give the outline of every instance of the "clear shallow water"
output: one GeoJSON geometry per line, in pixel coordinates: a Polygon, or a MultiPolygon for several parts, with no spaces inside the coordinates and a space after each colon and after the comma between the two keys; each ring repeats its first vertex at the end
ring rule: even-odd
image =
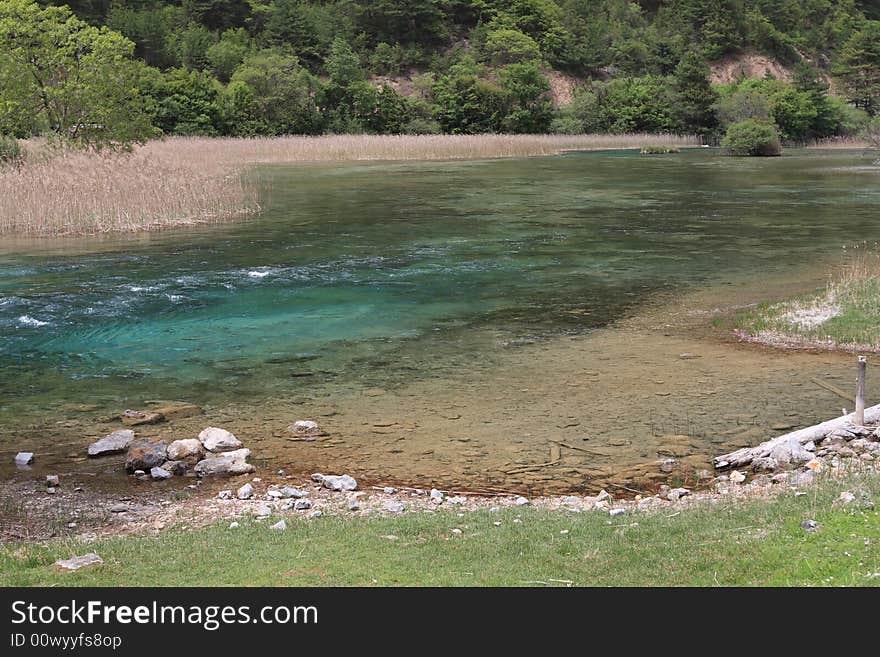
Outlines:
{"type": "Polygon", "coordinates": [[[647,158],[633,153],[571,154],[563,157],[469,162],[276,166],[260,171],[265,214],[248,222],[103,243],[96,254],[52,250],[0,251],[0,432],[82,402],[117,411],[151,398],[180,399],[217,406],[313,393],[317,389],[393,387],[440,374],[485,370],[499,358],[496,346],[588,331],[626,316],[657,295],[703,284],[780,275],[856,241],[879,239],[880,181],[875,172],[852,169],[872,160],[864,154],[799,152],[777,159],[733,159],[703,150],[647,158]]]}

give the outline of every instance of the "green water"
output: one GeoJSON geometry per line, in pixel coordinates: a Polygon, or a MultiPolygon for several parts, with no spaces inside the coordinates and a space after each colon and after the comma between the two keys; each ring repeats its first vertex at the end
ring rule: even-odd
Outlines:
{"type": "Polygon", "coordinates": [[[777,159],[734,159],[703,150],[647,158],[633,153],[572,154],[561,157],[490,161],[275,166],[259,172],[265,212],[255,219],[233,224],[100,243],[92,250],[58,248],[58,243],[21,251],[0,249],[0,431],[75,402],[118,410],[151,398],[180,399],[209,404],[292,395],[321,386],[390,387],[450,370],[490,368],[493,356],[485,353],[486,328],[497,343],[519,344],[564,333],[581,333],[614,321],[663,293],[745,277],[771,277],[832,253],[846,244],[880,239],[880,177],[863,168],[872,158],[859,152],[796,152],[777,159]]]}

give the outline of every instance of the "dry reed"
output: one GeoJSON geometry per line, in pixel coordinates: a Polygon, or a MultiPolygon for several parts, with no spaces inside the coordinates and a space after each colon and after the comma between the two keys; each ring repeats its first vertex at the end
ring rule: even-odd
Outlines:
{"type": "Polygon", "coordinates": [[[0,168],[0,234],[31,236],[87,235],[118,232],[131,232],[220,221],[259,211],[256,188],[241,176],[250,165],[265,163],[376,160],[435,160],[546,156],[568,151],[694,145],[700,142],[694,137],[637,134],[633,135],[559,135],[393,136],[346,135],[314,137],[298,136],[248,139],[178,137],[152,142],[128,154],[104,154],[40,150],[24,166],[0,168]]]}

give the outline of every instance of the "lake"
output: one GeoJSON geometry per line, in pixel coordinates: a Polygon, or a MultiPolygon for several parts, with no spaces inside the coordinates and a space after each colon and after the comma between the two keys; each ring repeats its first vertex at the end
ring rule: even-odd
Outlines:
{"type": "Polygon", "coordinates": [[[816,377],[848,387],[851,357],[839,354],[785,354],[738,344],[708,328],[713,312],[811,288],[854,245],[879,240],[880,179],[864,152],[789,151],[782,159],[739,159],[698,148],[670,156],[641,156],[633,152],[576,153],[550,158],[458,162],[352,163],[274,166],[256,170],[264,213],[239,223],[90,242],[55,240],[28,246],[0,242],[0,446],[4,454],[32,447],[46,467],[84,467],[80,448],[120,425],[99,418],[158,399],[186,400],[204,406],[205,416],[144,428],[141,433],[171,439],[192,436],[209,423],[231,428],[263,462],[297,472],[345,470],[368,481],[446,485],[479,490],[584,490],[614,483],[635,489],[660,480],[655,463],[672,457],[697,469],[724,446],[755,442],[770,430],[832,417],[845,402],[809,380],[816,377]],[[284,428],[296,419],[315,419],[329,430],[327,439],[309,443],[289,441],[284,428]]]}

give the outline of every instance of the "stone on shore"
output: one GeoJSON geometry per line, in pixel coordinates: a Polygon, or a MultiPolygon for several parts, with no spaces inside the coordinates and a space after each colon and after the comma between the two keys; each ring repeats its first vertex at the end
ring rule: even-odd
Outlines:
{"type": "Polygon", "coordinates": [[[405,504],[401,502],[388,502],[382,507],[387,511],[391,513],[402,513],[406,508],[405,504]]]}
{"type": "Polygon", "coordinates": [[[298,511],[306,510],[310,509],[312,505],[310,501],[306,499],[299,499],[294,503],[293,508],[298,511]]]}
{"type": "Polygon", "coordinates": [[[289,486],[285,486],[277,490],[281,498],[291,498],[298,499],[306,497],[309,495],[309,491],[305,491],[289,486]]]}
{"type": "Polygon", "coordinates": [[[247,500],[252,498],[254,493],[254,488],[249,482],[238,489],[237,494],[238,499],[243,500],[247,500]]]}
{"type": "Polygon", "coordinates": [[[326,488],[336,491],[351,491],[357,489],[357,483],[355,479],[348,475],[324,475],[321,479],[320,483],[326,488]]]}
{"type": "Polygon", "coordinates": [[[242,447],[242,443],[230,432],[224,429],[215,427],[209,427],[200,432],[198,437],[206,450],[214,453],[238,450],[242,447]]]}
{"type": "Polygon", "coordinates": [[[271,526],[270,529],[278,531],[282,531],[286,530],[287,526],[285,521],[283,519],[271,526]]]}
{"type": "Polygon", "coordinates": [[[149,411],[144,411],[128,409],[121,414],[121,419],[123,423],[129,426],[136,426],[154,424],[164,421],[165,417],[160,413],[149,411]]]}
{"type": "Polygon", "coordinates": [[[160,466],[174,475],[181,476],[185,475],[190,465],[187,461],[181,460],[174,460],[172,461],[167,461],[160,466]]]}
{"type": "Polygon", "coordinates": [[[125,469],[129,472],[140,470],[148,471],[155,467],[159,466],[167,460],[166,457],[167,446],[165,442],[161,441],[138,440],[130,443],[126,454],[125,469]]]}
{"type": "Polygon", "coordinates": [[[246,460],[250,454],[250,450],[246,448],[242,448],[237,450],[226,452],[208,457],[199,462],[195,467],[195,473],[199,476],[233,476],[253,473],[257,469],[252,465],[247,463],[246,460]]]}
{"type": "Polygon", "coordinates": [[[170,478],[173,476],[171,472],[162,467],[153,467],[150,471],[150,475],[153,480],[165,480],[170,478]]]}
{"type": "Polygon", "coordinates": [[[64,572],[70,572],[78,570],[84,567],[103,564],[103,560],[97,553],[89,553],[87,554],[73,557],[69,559],[56,561],[53,565],[57,570],[64,572]]]}
{"type": "Polygon", "coordinates": [[[776,460],[779,464],[796,466],[808,462],[814,458],[814,454],[806,450],[797,439],[792,438],[787,442],[776,446],[771,452],[769,457],[776,460]]]}
{"type": "Polygon", "coordinates": [[[194,464],[204,457],[205,450],[200,440],[195,438],[183,439],[172,441],[168,447],[167,452],[169,460],[186,460],[190,461],[194,464]]]}
{"type": "Polygon", "coordinates": [[[34,454],[30,452],[18,452],[14,458],[14,461],[17,466],[24,466],[29,465],[33,462],[34,458],[34,454]]]}
{"type": "Polygon", "coordinates": [[[116,430],[90,445],[87,450],[88,456],[94,458],[124,452],[135,437],[134,432],[130,429],[116,430]]]}
{"type": "Polygon", "coordinates": [[[59,486],[60,486],[60,479],[58,475],[46,475],[46,483],[47,487],[53,488],[59,486]]]}
{"type": "Polygon", "coordinates": [[[435,504],[442,504],[444,500],[444,493],[436,489],[431,489],[429,496],[430,501],[435,504]]]}

